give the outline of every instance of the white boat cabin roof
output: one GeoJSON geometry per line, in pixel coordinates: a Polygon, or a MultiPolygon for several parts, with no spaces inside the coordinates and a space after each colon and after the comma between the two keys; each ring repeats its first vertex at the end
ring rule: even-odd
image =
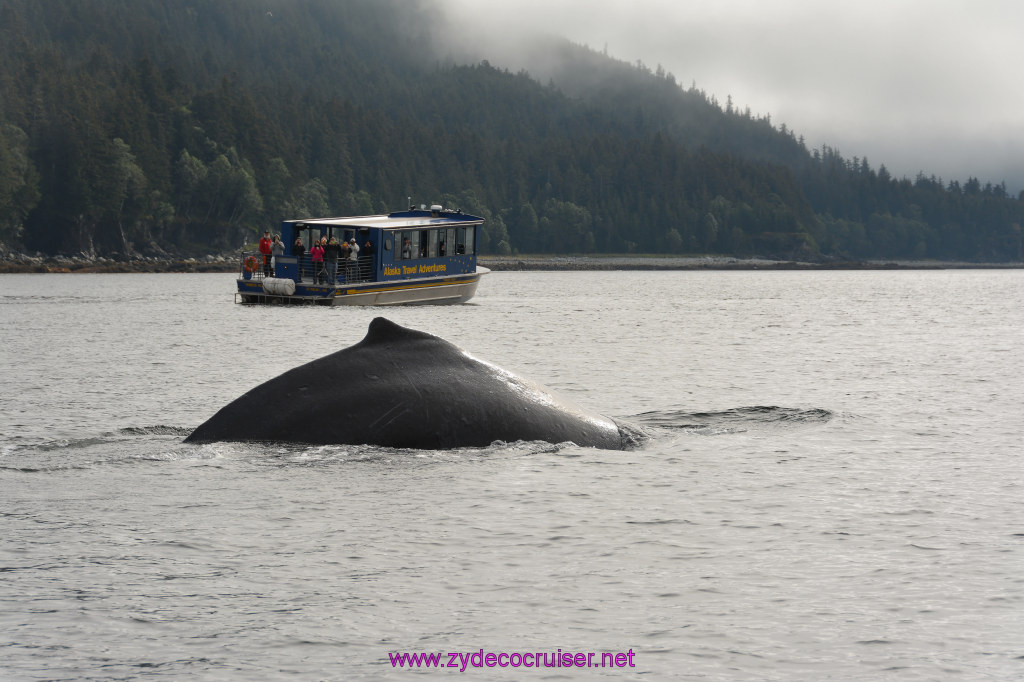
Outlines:
{"type": "Polygon", "coordinates": [[[482,218],[455,211],[440,209],[435,210],[433,206],[431,210],[413,210],[382,215],[309,219],[289,221],[294,223],[296,227],[317,225],[356,228],[379,228],[392,230],[421,228],[441,226],[474,225],[482,223],[482,218]]]}

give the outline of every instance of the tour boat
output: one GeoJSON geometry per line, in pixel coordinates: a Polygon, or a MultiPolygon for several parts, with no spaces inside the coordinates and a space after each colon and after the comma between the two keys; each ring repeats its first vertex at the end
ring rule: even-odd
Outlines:
{"type": "Polygon", "coordinates": [[[483,218],[433,205],[380,215],[283,221],[279,233],[285,248],[285,255],[269,256],[251,251],[242,253],[235,301],[244,304],[312,303],[326,305],[352,305],[451,304],[466,302],[475,294],[479,279],[490,270],[477,265],[478,231],[483,218]],[[343,244],[336,260],[327,255],[324,261],[313,261],[311,246],[325,238],[343,244]],[[301,239],[305,251],[300,257],[296,251],[297,239],[301,239]],[[351,258],[353,242],[358,248],[355,259],[351,258]]]}

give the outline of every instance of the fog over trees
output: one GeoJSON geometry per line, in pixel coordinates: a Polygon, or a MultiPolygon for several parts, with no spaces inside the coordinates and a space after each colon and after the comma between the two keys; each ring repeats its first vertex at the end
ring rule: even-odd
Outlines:
{"type": "Polygon", "coordinates": [[[812,259],[923,258],[987,261],[1023,261],[1024,196],[1008,196],[1005,184],[977,178],[892,177],[885,167],[829,148],[808,149],[798,132],[678,80],[658,66],[618,61],[588,48],[553,39],[543,42],[548,70],[543,79],[498,68],[485,60],[457,62],[459,32],[434,32],[429,11],[399,0],[292,0],[270,8],[243,0],[0,0],[0,243],[43,253],[123,255],[232,250],[282,219],[381,212],[403,208],[408,196],[418,203],[439,202],[487,217],[480,248],[485,253],[705,253],[812,259]]]}

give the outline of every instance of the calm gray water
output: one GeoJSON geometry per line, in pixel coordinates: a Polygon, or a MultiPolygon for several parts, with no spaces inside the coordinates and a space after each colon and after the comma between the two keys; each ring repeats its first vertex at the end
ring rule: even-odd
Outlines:
{"type": "Polygon", "coordinates": [[[439,672],[481,679],[561,679],[617,676],[711,680],[1003,680],[1024,678],[1024,527],[1021,450],[1024,443],[1024,271],[839,272],[492,273],[470,306],[400,309],[264,309],[232,305],[232,275],[2,275],[0,284],[0,675],[4,679],[407,679],[416,673],[392,667],[388,654],[465,652],[633,652],[633,668],[470,667],[439,672]],[[375,315],[446,337],[479,357],[541,382],[586,407],[645,426],[653,440],[640,451],[614,452],[529,442],[436,453],[361,447],[184,445],[181,438],[225,403],[281,371],[359,341],[375,315]]]}

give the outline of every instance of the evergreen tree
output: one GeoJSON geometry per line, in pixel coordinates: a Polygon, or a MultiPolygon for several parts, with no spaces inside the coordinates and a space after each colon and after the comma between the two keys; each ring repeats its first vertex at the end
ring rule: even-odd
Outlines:
{"type": "Polygon", "coordinates": [[[483,252],[715,253],[793,258],[932,258],[966,260],[1021,260],[1024,194],[1013,197],[1004,182],[892,177],[887,169],[829,148],[809,150],[795,132],[692,87],[684,90],[665,69],[618,61],[567,41],[538,41],[536,58],[545,75],[506,71],[488,62],[457,65],[424,29],[433,23],[426,6],[393,0],[294,0],[285,11],[268,12],[245,0],[169,4],[162,0],[0,0],[0,241],[46,252],[135,253],[235,248],[263,228],[288,217],[371,213],[402,207],[409,195],[462,208],[487,218],[479,245],[483,252]]]}

